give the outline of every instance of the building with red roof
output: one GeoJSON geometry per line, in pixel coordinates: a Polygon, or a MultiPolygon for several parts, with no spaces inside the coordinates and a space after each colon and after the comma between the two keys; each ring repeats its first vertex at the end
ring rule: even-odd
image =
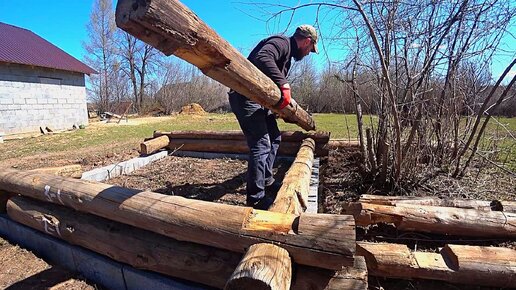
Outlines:
{"type": "Polygon", "coordinates": [[[73,125],[88,124],[86,99],[85,76],[96,73],[93,69],[46,40],[29,30],[0,22],[0,132],[8,134],[38,131],[42,128],[48,127],[54,129],[72,128],[73,125]]]}

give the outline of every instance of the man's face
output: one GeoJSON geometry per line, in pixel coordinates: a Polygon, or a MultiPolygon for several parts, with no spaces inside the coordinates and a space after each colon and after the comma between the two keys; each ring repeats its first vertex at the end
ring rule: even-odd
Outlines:
{"type": "Polygon", "coordinates": [[[314,44],[311,38],[305,38],[298,42],[298,49],[295,55],[294,54],[294,58],[296,61],[300,61],[301,60],[311,52],[314,46],[314,44]]]}

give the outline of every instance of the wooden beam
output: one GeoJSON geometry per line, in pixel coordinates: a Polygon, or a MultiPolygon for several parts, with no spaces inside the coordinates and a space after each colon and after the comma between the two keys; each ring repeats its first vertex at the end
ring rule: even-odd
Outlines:
{"type": "Polygon", "coordinates": [[[315,123],[310,115],[293,100],[286,108],[280,110],[275,107],[280,100],[281,95],[278,87],[271,79],[264,74],[190,10],[177,0],[119,0],[116,9],[116,23],[118,27],[161,51],[167,55],[173,54],[196,66],[206,75],[214,79],[254,101],[279,114],[280,117],[291,120],[305,130],[315,130],[315,123]]]}
{"type": "Polygon", "coordinates": [[[406,245],[382,243],[357,242],[357,254],[365,257],[368,269],[370,275],[384,277],[409,279],[416,278],[446,281],[454,283],[510,288],[516,285],[516,263],[514,259],[516,255],[516,250],[497,247],[463,246],[459,245],[446,245],[439,253],[427,252],[411,252],[406,245]]]}
{"type": "Polygon", "coordinates": [[[159,150],[167,147],[169,143],[169,137],[164,135],[162,136],[156,137],[152,139],[145,141],[140,144],[140,153],[144,155],[149,155],[158,151],[159,150]]]}
{"type": "Polygon", "coordinates": [[[343,205],[343,213],[354,215],[357,226],[366,226],[379,223],[392,223],[400,230],[426,232],[451,235],[486,237],[516,237],[516,213],[511,213],[494,211],[490,212],[466,209],[417,205],[406,204],[394,206],[379,205],[364,203],[349,203],[343,205]]]}
{"type": "MultiPolygon", "coordinates": [[[[193,139],[170,139],[169,145],[166,147],[170,150],[206,152],[229,153],[240,153],[245,154],[249,153],[249,149],[247,145],[246,141],[237,140],[229,142],[226,140],[219,140],[213,139],[209,140],[193,139]]],[[[300,142],[281,142],[277,154],[289,156],[296,156],[296,155],[300,147],[300,142]]],[[[329,150],[324,146],[316,146],[315,156],[326,156],[329,154],[329,150]]]]}
{"type": "Polygon", "coordinates": [[[39,168],[30,170],[30,171],[45,174],[49,174],[59,176],[77,178],[81,178],[82,174],[82,168],[81,166],[77,164],[72,164],[74,165],[68,165],[55,167],[51,167],[39,168]]]}
{"type": "Polygon", "coordinates": [[[393,206],[406,204],[423,205],[431,206],[452,207],[481,210],[484,211],[503,211],[516,213],[516,201],[504,201],[494,200],[490,201],[486,200],[461,199],[451,198],[442,198],[430,196],[426,197],[392,196],[373,195],[361,195],[359,202],[383,205],[388,205],[393,206]]]}
{"type": "MultiPolygon", "coordinates": [[[[246,141],[245,137],[241,130],[210,131],[204,130],[196,130],[194,131],[173,131],[169,132],[155,131],[153,135],[155,137],[159,137],[165,135],[172,139],[205,139],[213,140],[235,140],[246,141]]],[[[282,142],[302,142],[305,138],[310,138],[314,140],[316,144],[325,144],[329,142],[330,136],[330,132],[317,131],[315,132],[287,131],[281,131],[281,136],[282,142]]]]}
{"type": "Polygon", "coordinates": [[[254,243],[275,243],[285,248],[297,263],[323,268],[336,269],[353,263],[355,236],[353,217],[341,215],[324,215],[304,214],[300,216],[256,210],[250,208],[188,199],[178,196],[170,196],[147,191],[140,191],[94,182],[8,169],[2,169],[0,173],[0,189],[66,206],[113,220],[159,233],[180,240],[193,242],[237,252],[242,252],[254,243]]]}

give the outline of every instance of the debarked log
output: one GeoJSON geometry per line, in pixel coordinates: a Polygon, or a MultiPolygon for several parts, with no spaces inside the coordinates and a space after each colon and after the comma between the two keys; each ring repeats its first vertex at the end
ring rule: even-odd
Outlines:
{"type": "Polygon", "coordinates": [[[60,176],[77,178],[81,178],[82,174],[82,167],[78,164],[73,164],[71,165],[60,166],[54,167],[46,167],[34,169],[30,170],[32,171],[45,174],[50,174],[60,176]]]}
{"type": "Polygon", "coordinates": [[[169,139],[168,136],[161,136],[145,141],[140,144],[140,153],[144,155],[148,155],[156,152],[159,150],[167,147],[169,143],[169,139]]]}
{"type": "Polygon", "coordinates": [[[445,281],[455,283],[513,288],[516,284],[516,250],[498,247],[465,246],[459,245],[446,245],[439,253],[411,251],[406,245],[385,243],[357,242],[357,254],[365,257],[368,269],[370,275],[383,277],[412,279],[416,278],[445,281]]]}
{"type": "Polygon", "coordinates": [[[425,232],[459,236],[494,237],[516,237],[516,214],[514,213],[492,211],[492,212],[481,211],[470,209],[415,205],[406,204],[395,206],[391,206],[362,203],[349,203],[343,205],[343,213],[354,215],[357,226],[366,226],[381,223],[393,223],[399,230],[425,232]]]}
{"type": "Polygon", "coordinates": [[[0,189],[73,208],[80,211],[94,214],[112,220],[149,230],[179,240],[197,243],[242,253],[254,243],[275,243],[287,250],[296,263],[330,269],[340,269],[343,265],[352,265],[355,246],[355,233],[353,217],[344,215],[314,214],[304,214],[300,216],[257,210],[250,208],[188,199],[177,196],[169,196],[148,191],[140,191],[101,183],[47,175],[11,169],[2,169],[0,173],[0,189]]]}
{"type": "MultiPolygon", "coordinates": [[[[245,154],[249,153],[249,149],[247,145],[246,141],[236,140],[220,140],[182,139],[171,139],[167,148],[170,150],[187,151],[206,152],[229,153],[236,153],[245,154]]],[[[281,142],[278,151],[278,155],[295,156],[300,148],[300,143],[296,142],[281,142]]],[[[326,156],[329,154],[329,150],[324,146],[316,146],[315,152],[316,156],[326,156]]]]}
{"type": "Polygon", "coordinates": [[[431,206],[452,207],[481,210],[486,211],[495,211],[516,212],[516,201],[496,200],[491,201],[487,200],[462,199],[452,198],[441,198],[432,196],[424,197],[394,196],[370,195],[361,195],[359,202],[384,205],[389,205],[393,206],[406,204],[423,205],[431,206]]]}
{"type": "MultiPolygon", "coordinates": [[[[148,231],[93,215],[76,211],[66,207],[44,202],[21,196],[10,198],[8,216],[15,221],[73,244],[81,246],[121,262],[126,263],[140,269],[153,271],[179,278],[193,281],[217,288],[222,288],[240,260],[242,255],[238,253],[198,244],[180,241],[148,231]]],[[[367,289],[365,288],[349,288],[349,285],[359,285],[367,282],[367,276],[364,272],[365,262],[357,259],[353,267],[346,267],[337,274],[326,276],[319,274],[328,272],[329,270],[305,266],[299,267],[300,275],[295,275],[290,289],[297,290],[367,289]],[[330,289],[325,285],[333,285],[330,289]]]]}
{"type": "Polygon", "coordinates": [[[204,74],[214,79],[254,101],[275,112],[281,117],[292,121],[307,131],[315,129],[315,123],[310,115],[293,100],[288,106],[281,110],[277,108],[281,95],[279,89],[275,83],[258,69],[239,52],[207,25],[194,13],[180,2],[175,0],[119,0],[116,9],[116,23],[118,27],[161,51],[166,55],[174,54],[199,68],[204,74]]]}
{"type": "Polygon", "coordinates": [[[15,221],[68,242],[85,248],[140,269],[149,270],[179,278],[197,282],[221,289],[240,259],[240,254],[212,247],[186,242],[181,242],[165,236],[89,214],[83,213],[64,207],[20,196],[11,197],[7,205],[8,216],[15,221]]]}
{"type": "MultiPolygon", "coordinates": [[[[206,130],[189,130],[187,131],[170,131],[172,132],[155,131],[153,135],[155,137],[159,137],[165,135],[172,139],[192,139],[215,140],[237,140],[246,141],[245,137],[241,130],[210,131],[206,130]]],[[[302,142],[305,138],[310,138],[314,140],[316,144],[325,144],[329,142],[330,136],[330,132],[317,131],[315,132],[287,131],[281,131],[281,138],[282,142],[302,142]]]]}

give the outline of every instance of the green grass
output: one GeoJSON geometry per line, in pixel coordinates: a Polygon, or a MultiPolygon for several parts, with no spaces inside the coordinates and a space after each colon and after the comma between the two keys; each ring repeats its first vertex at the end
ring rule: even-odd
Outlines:
{"type": "MultiPolygon", "coordinates": [[[[187,116],[179,115],[171,117],[156,118],[153,122],[136,125],[113,125],[106,126],[92,125],[83,130],[79,130],[68,134],[60,134],[8,141],[0,145],[0,160],[16,157],[23,157],[32,155],[83,149],[95,146],[112,146],[116,143],[134,142],[136,147],[145,137],[151,137],[154,130],[168,131],[177,130],[239,130],[238,123],[232,114],[210,114],[203,116],[187,116]]],[[[318,131],[330,131],[332,139],[341,138],[357,138],[356,115],[330,114],[314,114],[318,131]]],[[[504,149],[507,155],[498,157],[510,160],[509,163],[516,163],[516,144],[514,139],[506,138],[498,142],[497,146],[504,149]]],[[[498,125],[491,119],[488,130],[490,136],[504,136],[508,134],[498,125]]],[[[498,118],[499,122],[503,124],[514,136],[516,133],[516,118],[498,118]]],[[[285,123],[279,119],[279,126],[281,130],[301,130],[297,125],[285,123]]],[[[376,117],[371,118],[367,115],[364,119],[364,124],[369,127],[371,122],[376,123],[376,117]]],[[[139,119],[130,119],[130,121],[138,122],[139,119]]]]}

